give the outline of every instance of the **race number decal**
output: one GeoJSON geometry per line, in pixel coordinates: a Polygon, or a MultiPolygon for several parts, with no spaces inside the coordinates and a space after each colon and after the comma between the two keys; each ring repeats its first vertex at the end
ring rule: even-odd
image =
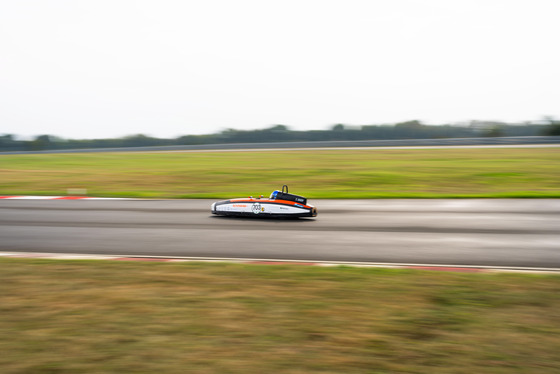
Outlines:
{"type": "Polygon", "coordinates": [[[254,203],[252,206],[252,212],[255,214],[259,214],[261,211],[261,204],[259,203],[254,203]]]}

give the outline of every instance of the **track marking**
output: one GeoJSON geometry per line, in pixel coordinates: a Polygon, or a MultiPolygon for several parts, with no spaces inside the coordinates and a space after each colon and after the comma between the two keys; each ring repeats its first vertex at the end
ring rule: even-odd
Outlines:
{"type": "Polygon", "coordinates": [[[157,153],[209,153],[232,152],[269,152],[310,151],[316,151],[371,150],[382,150],[431,149],[455,149],[502,148],[553,148],[560,147],[560,144],[550,144],[515,144],[501,145],[497,144],[475,145],[436,145],[428,146],[378,146],[330,147],[296,147],[292,148],[288,147],[274,148],[247,148],[201,149],[169,150],[156,150],[136,151],[134,152],[157,153]]]}
{"type": "Polygon", "coordinates": [[[250,264],[275,265],[280,265],[287,264],[294,265],[317,266],[331,267],[340,266],[384,268],[411,269],[439,271],[464,272],[507,272],[530,273],[560,273],[560,268],[517,267],[513,266],[496,266],[444,264],[429,264],[395,263],[361,262],[339,261],[327,261],[276,259],[238,258],[226,258],[170,256],[121,255],[76,254],[72,253],[4,252],[0,251],[0,257],[17,258],[64,259],[67,260],[103,260],[136,261],[177,262],[226,262],[250,264]]]}
{"type": "Polygon", "coordinates": [[[98,197],[76,196],[0,196],[0,199],[21,200],[139,200],[132,198],[120,198],[98,197]]]}

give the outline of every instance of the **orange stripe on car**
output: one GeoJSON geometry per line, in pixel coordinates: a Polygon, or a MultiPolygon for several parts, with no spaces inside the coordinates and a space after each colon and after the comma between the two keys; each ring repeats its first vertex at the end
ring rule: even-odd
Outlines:
{"type": "Polygon", "coordinates": [[[243,199],[234,199],[228,200],[233,203],[250,202],[271,203],[279,203],[289,205],[300,206],[302,207],[311,209],[311,207],[303,204],[285,200],[279,200],[259,199],[245,199],[241,198],[243,199]]]}

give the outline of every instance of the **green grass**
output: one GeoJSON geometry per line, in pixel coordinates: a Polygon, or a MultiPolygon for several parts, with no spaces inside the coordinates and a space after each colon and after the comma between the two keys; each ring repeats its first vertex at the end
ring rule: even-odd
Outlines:
{"type": "Polygon", "coordinates": [[[28,373],[324,373],[560,373],[560,275],[474,274],[385,269],[345,268],[314,268],[291,265],[278,266],[190,263],[165,263],[0,259],[0,370],[3,374],[28,373]]]}
{"type": "Polygon", "coordinates": [[[105,153],[83,154],[0,155],[0,195],[21,194],[55,195],[66,194],[67,188],[87,188],[89,195],[154,198],[221,198],[267,194],[287,183],[293,192],[312,198],[402,198],[481,197],[560,197],[560,152],[558,148],[508,149],[490,149],[405,149],[383,150],[326,150],[312,151],[172,153],[105,153]]]}

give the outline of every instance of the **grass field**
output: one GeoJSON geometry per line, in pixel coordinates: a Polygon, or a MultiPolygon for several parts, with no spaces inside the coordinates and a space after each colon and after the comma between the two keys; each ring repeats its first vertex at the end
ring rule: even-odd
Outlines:
{"type": "Polygon", "coordinates": [[[292,191],[313,198],[490,197],[560,197],[560,148],[508,149],[405,149],[383,150],[328,150],[312,151],[172,153],[105,153],[83,154],[0,155],[0,195],[23,194],[55,195],[66,194],[67,188],[86,188],[90,195],[159,198],[222,198],[266,194],[287,183],[292,191]]]}
{"type": "Polygon", "coordinates": [[[560,367],[560,275],[474,274],[385,269],[343,268],[312,268],[293,265],[272,266],[227,264],[120,262],[0,259],[0,370],[3,374],[24,373],[353,373],[559,373],[560,367]]]}

